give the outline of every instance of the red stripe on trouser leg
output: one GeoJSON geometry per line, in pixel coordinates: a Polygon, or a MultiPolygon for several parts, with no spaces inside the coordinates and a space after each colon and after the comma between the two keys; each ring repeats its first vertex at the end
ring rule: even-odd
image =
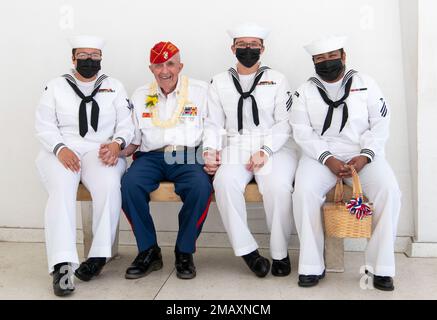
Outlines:
{"type": "Polygon", "coordinates": [[[121,209],[121,210],[125,216],[127,220],[130,225],[133,232],[134,232],[134,227],[131,220],[130,220],[129,216],[125,213],[123,209],[121,209]]]}
{"type": "Polygon", "coordinates": [[[212,192],[208,200],[208,202],[206,208],[203,213],[202,215],[197,222],[197,223],[196,227],[199,228],[205,220],[207,216],[209,209],[212,198],[212,192]]]}

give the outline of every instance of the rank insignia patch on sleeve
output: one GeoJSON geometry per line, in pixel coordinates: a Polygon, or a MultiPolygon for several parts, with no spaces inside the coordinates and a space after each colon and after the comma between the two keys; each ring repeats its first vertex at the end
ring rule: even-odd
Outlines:
{"type": "Polygon", "coordinates": [[[288,112],[291,108],[293,103],[293,94],[292,96],[291,92],[287,92],[287,94],[289,97],[286,103],[286,108],[288,112]]]}
{"type": "Polygon", "coordinates": [[[384,98],[380,98],[380,101],[382,106],[380,110],[380,112],[381,116],[385,118],[386,117],[388,113],[388,109],[385,101],[384,98]]]}

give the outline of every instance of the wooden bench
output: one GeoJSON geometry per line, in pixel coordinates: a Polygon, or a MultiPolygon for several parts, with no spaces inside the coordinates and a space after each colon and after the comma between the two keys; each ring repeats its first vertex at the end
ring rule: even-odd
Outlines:
{"type": "MultiPolygon", "coordinates": [[[[84,185],[80,184],[77,193],[77,201],[81,201],[84,250],[84,256],[87,257],[92,241],[92,199],[90,194],[84,185]]],[[[343,239],[330,238],[328,236],[325,240],[325,256],[326,272],[344,272],[344,243],[343,239]]],[[[151,202],[180,202],[181,200],[178,195],[174,192],[174,184],[170,182],[162,182],[157,190],[151,193],[151,202]]],[[[245,191],[245,196],[246,202],[262,202],[262,196],[259,192],[256,183],[252,182],[247,187],[245,191]]],[[[112,249],[112,256],[115,257],[118,253],[118,246],[119,228],[117,228],[117,234],[112,249]]],[[[344,192],[345,198],[351,198],[352,192],[351,188],[345,185],[344,188],[344,192]]],[[[327,194],[327,201],[333,201],[334,195],[334,189],[327,194]]],[[[215,201],[214,196],[212,201],[215,201]]]]}

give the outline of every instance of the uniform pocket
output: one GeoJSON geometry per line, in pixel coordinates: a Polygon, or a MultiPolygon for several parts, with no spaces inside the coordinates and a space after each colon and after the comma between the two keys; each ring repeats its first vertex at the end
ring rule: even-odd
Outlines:
{"type": "Polygon", "coordinates": [[[142,117],[139,121],[139,128],[142,129],[150,129],[154,127],[152,123],[152,121],[151,114],[146,117],[142,117]]]}
{"type": "Polygon", "coordinates": [[[254,95],[257,102],[257,105],[259,109],[269,110],[273,110],[275,106],[276,88],[276,86],[270,85],[264,85],[260,86],[257,86],[254,95]]]}
{"type": "Polygon", "coordinates": [[[318,129],[322,129],[329,108],[327,104],[323,102],[320,98],[315,99],[307,98],[307,109],[309,117],[309,119],[313,128],[317,130],[318,129]]]}
{"type": "Polygon", "coordinates": [[[190,103],[186,105],[185,105],[180,115],[179,116],[179,123],[181,123],[187,128],[196,128],[200,126],[200,119],[201,115],[199,109],[196,104],[190,103]]]}
{"type": "Polygon", "coordinates": [[[354,94],[353,97],[351,92],[351,95],[347,101],[349,114],[349,118],[352,119],[365,119],[366,122],[368,118],[369,117],[367,105],[367,95],[363,94],[354,94]]]}

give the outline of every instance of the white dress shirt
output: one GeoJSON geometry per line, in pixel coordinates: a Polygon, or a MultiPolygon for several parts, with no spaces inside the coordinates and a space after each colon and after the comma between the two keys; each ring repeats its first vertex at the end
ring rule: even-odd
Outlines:
{"type": "MultiPolygon", "coordinates": [[[[179,146],[194,147],[199,146],[202,141],[204,122],[206,116],[207,90],[207,83],[193,79],[188,79],[188,98],[181,113],[177,124],[172,128],[162,128],[154,126],[150,108],[146,107],[146,99],[150,92],[151,83],[137,89],[132,96],[132,103],[134,108],[135,137],[131,144],[140,145],[140,151],[147,152],[162,148],[169,145],[179,146]]],[[[175,90],[166,96],[158,86],[158,100],[157,107],[161,122],[170,119],[178,107],[179,92],[181,89],[181,77],[179,77],[177,86],[175,90]]]]}

